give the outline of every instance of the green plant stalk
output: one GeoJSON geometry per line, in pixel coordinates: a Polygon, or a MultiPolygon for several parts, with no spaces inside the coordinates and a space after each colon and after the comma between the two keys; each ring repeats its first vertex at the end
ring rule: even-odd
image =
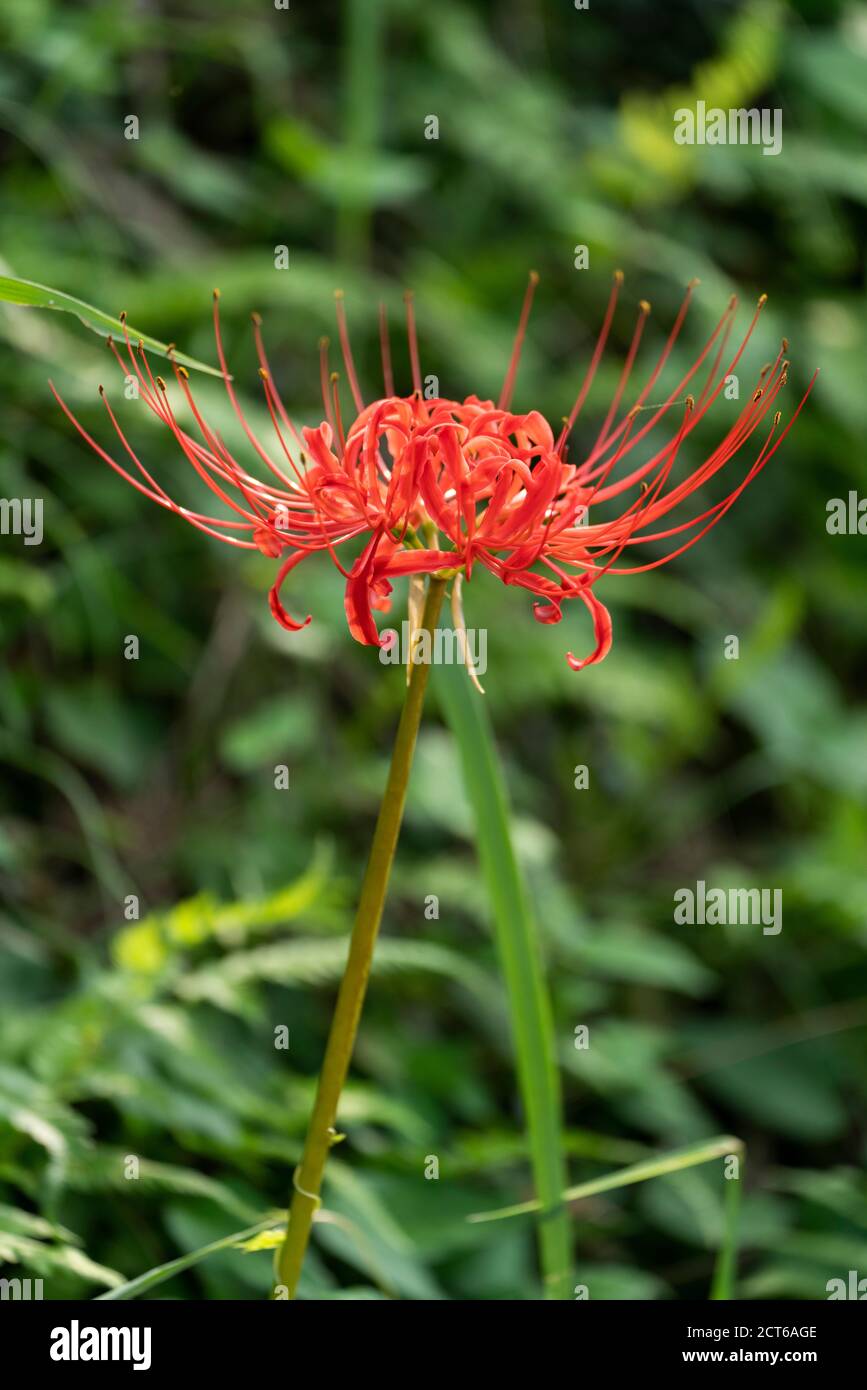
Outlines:
{"type": "Polygon", "coordinates": [[[492,911],[496,942],[507,991],[517,1063],[518,1079],[526,1119],[533,1176],[537,1198],[539,1252],[546,1298],[564,1299],[572,1297],[570,1224],[562,1195],[568,1181],[562,1130],[562,1101],[552,1014],[534,922],[510,836],[507,799],[485,703],[472,688],[462,667],[445,665],[437,672],[437,686],[447,719],[458,745],[468,795],[474,811],[478,852],[492,911]]]}
{"type": "MultiPolygon", "coordinates": [[[[277,1260],[278,1280],[291,1300],[295,1295],[315,1213],[320,1204],[320,1192],[328,1153],[336,1138],[335,1124],[340,1096],[349,1069],[404,810],[406,795],[430,668],[428,664],[413,664],[405,701],[396,736],[389,773],[363,881],[344,974],[340,986],[301,1162],[296,1171],[287,1232],[277,1260]]],[[[446,579],[431,577],[420,627],[431,634],[431,644],[447,583],[446,579]]]]}
{"type": "Polygon", "coordinates": [[[745,1156],[744,1145],[735,1151],[741,1161],[738,1179],[728,1179],[726,1184],[724,1230],[723,1239],[716,1262],[711,1286],[710,1299],[716,1301],[729,1301],[734,1298],[737,1273],[737,1259],[741,1197],[743,1186],[743,1167],[745,1156]]]}

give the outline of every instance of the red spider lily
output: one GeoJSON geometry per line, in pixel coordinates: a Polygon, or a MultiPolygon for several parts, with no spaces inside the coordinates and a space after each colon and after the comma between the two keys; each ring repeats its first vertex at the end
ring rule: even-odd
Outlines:
{"type": "Polygon", "coordinates": [[[777,451],[805,402],[816,375],[783,431],[773,406],[787,379],[786,342],[760,373],[746,404],[713,451],[678,483],[673,478],[678,457],[740,361],[766,300],[762,295],[739,346],[727,355],[736,307],[733,297],[691,366],[661,404],[646,404],[680,334],[696,281],[690,285],[660,355],[630,407],[621,409],[651,306],[643,300],[616,389],[594,444],[580,463],[567,459],[567,444],[603,356],[623,278],[617,271],[598,339],[575,403],[557,438],[539,412],[516,414],[509,408],[537,277],[531,274],[499,403],[470,396],[462,402],[423,396],[412,301],[405,297],[413,392],[395,396],[386,315],[380,311],[384,396],[365,406],[354,365],[341,294],[337,294],[337,317],[345,371],[357,415],[347,430],[342,419],[337,375],[329,373],[327,339],[319,345],[324,421],[299,433],[287,413],[268,367],[257,315],[253,317],[256,349],[276,446],[267,451],[242,414],[227,366],[220,329],[218,292],[213,296],[217,354],[230,402],[267,476],[256,477],[239,464],[195,404],[185,368],[171,364],[193,424],[179,424],[163,378],[153,376],[142,344],[109,345],[124,373],[133,372],[145,403],[173,433],[185,457],[230,514],[219,517],[182,508],[163,490],[131,447],[101,386],[100,395],[134,472],[114,460],[79,424],[55,390],[58,401],[89,445],[124,478],[152,500],[226,543],[282,559],[270,596],[272,614],[286,629],[299,630],[312,620],[294,621],[279,596],[285,577],[306,557],[326,549],[346,580],[345,605],[350,632],[361,644],[382,644],[371,609],[387,610],[394,578],[434,574],[469,578],[477,561],[506,583],[525,587],[538,597],[533,609],[538,622],[559,622],[565,599],[580,599],[590,611],[595,628],[595,649],[583,659],[566,654],[573,670],[602,660],[611,646],[611,618],[593,590],[602,575],[639,573],[662,565],[689,548],[719,521],[777,451]],[[691,518],[660,527],[660,522],[739,453],[770,413],[772,418],[753,462],[726,496],[691,518]],[[634,546],[677,539],[667,553],[634,566],[616,563],[634,546]],[[667,439],[635,462],[637,446],[680,405],[667,439]],[[634,497],[614,518],[592,521],[595,508],[632,490],[634,497]],[[363,536],[362,550],[347,570],[338,557],[338,547],[363,536]],[[704,368],[703,384],[690,385],[704,368]]]}

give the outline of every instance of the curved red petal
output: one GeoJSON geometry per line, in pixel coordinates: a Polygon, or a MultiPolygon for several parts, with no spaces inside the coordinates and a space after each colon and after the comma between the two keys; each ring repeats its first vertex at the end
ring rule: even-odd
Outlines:
{"type": "Polygon", "coordinates": [[[596,646],[593,652],[585,659],[577,659],[571,652],[567,653],[567,661],[572,670],[579,671],[585,667],[600,662],[608,653],[612,644],[612,621],[609,613],[590,588],[582,587],[574,590],[574,596],[580,597],[588,608],[593,618],[596,646]]]}
{"type": "Polygon", "coordinates": [[[280,589],[288,573],[302,560],[306,558],[307,552],[295,552],[285,560],[269,593],[269,603],[272,615],[283,628],[290,631],[300,631],[312,621],[310,614],[303,621],[298,622],[289,615],[282,603],[279,594],[280,589]]]}

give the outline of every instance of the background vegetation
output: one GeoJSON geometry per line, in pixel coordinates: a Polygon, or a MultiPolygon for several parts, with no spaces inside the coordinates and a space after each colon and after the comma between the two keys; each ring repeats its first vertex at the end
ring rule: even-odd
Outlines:
{"type": "MultiPolygon", "coordinates": [[[[535,625],[528,598],[481,575],[465,593],[469,625],[489,629],[487,693],[515,809],[516,836],[543,936],[561,1046],[572,1181],[728,1129],[749,1147],[740,1296],[823,1299],[827,1279],[867,1270],[864,1107],[867,941],[864,538],[827,535],[826,501],[864,487],[864,233],[867,198],[867,10],[829,0],[596,4],[374,0],[277,10],[268,0],[61,4],[58,0],[6,0],[0,91],[0,271],[62,287],[211,362],[210,289],[221,287],[231,360],[246,404],[261,412],[247,316],[262,312],[272,363],[297,419],[318,420],[316,340],[331,327],[333,287],[344,288],[364,379],[376,380],[376,302],[416,291],[425,370],[438,373],[443,394],[497,393],[528,267],[543,277],[515,403],[560,418],[571,401],[617,265],[627,273],[615,344],[626,347],[636,299],[650,297],[658,342],[692,274],[704,282],[678,360],[682,364],[733,293],[771,296],[748,362],[752,376],[787,334],[793,360],[788,410],[816,364],[821,383],[784,450],[710,538],[668,569],[607,585],[616,645],[604,665],[574,676],[562,654],[591,640],[578,615],[556,630],[535,625]],[[671,142],[672,108],[697,100],[783,109],[783,154],[771,159],[754,147],[680,149],[671,142]],[[784,931],[673,925],[673,892],[697,881],[783,888],[784,931]],[[740,660],[723,660],[725,635],[740,636],[740,660]],[[573,1048],[576,1025],[590,1024],[591,1049],[573,1048]],[[573,269],[577,243],[590,246],[590,270],[573,269]],[[573,789],[578,763],[590,766],[590,790],[573,789]],[[274,246],[289,246],[289,270],[275,271],[274,246]],[[140,140],[124,139],[126,115],[140,117],[140,140]],[[423,139],[427,115],[439,116],[439,141],[423,139]]],[[[108,439],[95,387],[117,375],[102,343],[66,316],[0,310],[2,495],[44,497],[47,537],[39,549],[2,537],[0,1052],[0,1258],[46,1280],[46,1296],[83,1296],[243,1226],[288,1195],[401,694],[401,678],[347,636],[339,577],[326,561],[308,566],[288,594],[315,622],[295,638],[273,625],[264,600],[274,564],[230,553],[144,501],[85,450],[47,393],[52,374],[89,429],[108,439]],[[125,922],[123,901],[139,893],[143,920],[125,922]],[[290,791],[274,791],[274,764],[290,766],[290,791]],[[140,636],[141,660],[123,660],[128,633],[140,636]],[[273,1048],[276,1025],[289,1026],[289,1052],[273,1048]],[[140,1181],[123,1178],[129,1154],[141,1157],[140,1181]]],[[[528,1179],[508,1025],[454,746],[437,714],[435,678],[397,871],[326,1202],[338,1218],[320,1227],[304,1286],[312,1297],[537,1298],[533,1236],[526,1222],[468,1225],[466,1214],[527,1197],[528,1179]],[[440,1156],[440,1182],[422,1179],[427,1154],[440,1156]],[[426,895],[439,894],[439,921],[424,919],[426,895]]],[[[599,1298],[705,1297],[723,1212],[717,1165],[587,1201],[575,1210],[576,1276],[599,1298]]],[[[270,1284],[269,1254],[226,1252],[162,1287],[170,1297],[259,1298],[270,1284]]],[[[142,406],[125,405],[124,421],[149,462],[187,503],[200,495],[185,463],[142,406]]],[[[234,439],[218,384],[200,379],[198,395],[234,439]]],[[[588,419],[598,422],[619,370],[611,356],[588,419]]],[[[736,405],[718,402],[716,434],[736,405]]]]}

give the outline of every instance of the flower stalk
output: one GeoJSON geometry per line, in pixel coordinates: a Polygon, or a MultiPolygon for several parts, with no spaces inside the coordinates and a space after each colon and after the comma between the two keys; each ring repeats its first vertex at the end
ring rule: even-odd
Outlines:
{"type": "MultiPolygon", "coordinates": [[[[301,1162],[296,1170],[287,1233],[277,1261],[278,1280],[289,1299],[295,1296],[314,1217],[321,1202],[320,1194],[327,1157],[336,1136],[335,1124],[339,1102],[352,1056],[403,815],[409,779],[430,669],[428,664],[414,663],[394,744],[390,768],[362,886],[344,974],[340,986],[301,1162]]],[[[419,629],[429,632],[432,641],[447,584],[446,578],[431,576],[419,629]]]]}

